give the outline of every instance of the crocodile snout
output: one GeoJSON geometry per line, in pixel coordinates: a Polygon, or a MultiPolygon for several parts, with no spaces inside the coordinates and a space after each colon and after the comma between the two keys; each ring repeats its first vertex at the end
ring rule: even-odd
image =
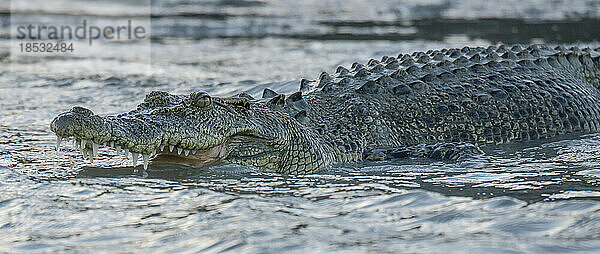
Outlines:
{"type": "Polygon", "coordinates": [[[67,137],[74,136],[77,131],[81,130],[82,123],[85,117],[89,117],[93,115],[92,111],[88,109],[83,107],[75,106],[69,111],[60,114],[53,119],[50,125],[50,130],[60,137],[67,137]]]}

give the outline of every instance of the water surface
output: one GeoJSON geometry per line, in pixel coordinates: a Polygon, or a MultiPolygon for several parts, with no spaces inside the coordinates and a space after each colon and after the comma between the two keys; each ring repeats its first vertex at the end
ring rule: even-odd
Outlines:
{"type": "MultiPolygon", "coordinates": [[[[600,135],[595,134],[500,147],[475,160],[452,162],[416,160],[338,165],[313,175],[295,176],[263,173],[251,167],[227,165],[201,169],[169,165],[151,165],[146,175],[131,168],[131,161],[103,148],[94,163],[85,162],[71,144],[54,152],[54,137],[47,126],[55,115],[79,104],[99,114],[120,113],[134,108],[153,89],[183,94],[203,90],[221,97],[245,91],[258,95],[265,86],[284,93],[296,90],[301,78],[315,79],[321,71],[333,72],[336,67],[388,55],[448,47],[485,46],[500,43],[541,43],[599,47],[600,4],[596,1],[512,1],[502,6],[493,1],[277,1],[230,0],[214,1],[163,0],[152,2],[152,72],[139,67],[148,63],[134,54],[139,47],[134,43],[104,43],[78,58],[32,56],[9,60],[9,5],[2,1],[0,40],[0,216],[0,252],[140,252],[144,251],[167,252],[387,252],[434,253],[592,253],[600,251],[600,135]]],[[[34,20],[52,22],[90,16],[108,20],[124,16],[139,17],[138,1],[86,1],[60,0],[51,5],[32,0],[28,8],[13,10],[34,20]]]]}

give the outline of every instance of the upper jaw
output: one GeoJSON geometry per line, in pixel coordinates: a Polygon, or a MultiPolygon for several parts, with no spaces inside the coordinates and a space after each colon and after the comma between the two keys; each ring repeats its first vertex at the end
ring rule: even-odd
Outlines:
{"type": "MultiPolygon", "coordinates": [[[[63,139],[73,137],[76,145],[80,150],[85,158],[92,160],[97,156],[100,146],[107,146],[116,149],[119,154],[124,152],[126,156],[132,158],[135,167],[140,154],[142,156],[145,170],[150,158],[157,154],[168,154],[199,161],[202,165],[217,163],[227,155],[225,140],[210,139],[212,143],[206,140],[189,141],[184,140],[194,140],[181,135],[184,131],[180,133],[176,130],[172,133],[166,133],[161,129],[160,119],[147,115],[137,115],[133,117],[126,114],[118,116],[99,116],[84,108],[76,107],[68,111],[60,114],[51,121],[50,128],[57,136],[57,150],[63,139]]],[[[175,125],[168,129],[178,129],[175,125]]]]}
{"type": "Polygon", "coordinates": [[[99,142],[104,142],[109,140],[110,138],[112,126],[106,119],[93,114],[90,110],[80,107],[75,107],[69,111],[60,114],[51,121],[50,128],[58,137],[76,137],[84,139],[93,139],[99,142]]]}
{"type": "Polygon", "coordinates": [[[60,138],[66,138],[73,137],[77,139],[100,144],[107,144],[111,143],[136,153],[145,154],[149,154],[161,145],[163,134],[159,128],[142,120],[134,118],[113,116],[102,117],[94,114],[88,110],[81,113],[80,107],[76,107],[71,110],[63,113],[54,118],[50,125],[51,130],[60,138]]]}
{"type": "Polygon", "coordinates": [[[147,168],[148,162],[150,157],[156,154],[156,150],[160,145],[162,134],[157,128],[148,128],[140,122],[136,125],[132,125],[135,121],[131,119],[119,118],[113,116],[103,117],[94,114],[90,110],[80,107],[75,107],[69,111],[60,114],[51,121],[50,128],[57,136],[57,151],[63,139],[69,138],[73,138],[76,146],[79,148],[83,155],[93,161],[93,158],[97,156],[100,145],[114,147],[118,153],[124,152],[127,157],[130,153],[135,165],[141,153],[144,163],[144,168],[147,168]]]}

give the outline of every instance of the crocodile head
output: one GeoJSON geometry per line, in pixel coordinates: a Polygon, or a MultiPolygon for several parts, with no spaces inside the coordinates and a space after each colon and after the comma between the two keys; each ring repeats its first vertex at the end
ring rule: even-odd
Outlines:
{"type": "Polygon", "coordinates": [[[144,167],[147,167],[148,160],[156,156],[175,157],[184,163],[196,166],[205,166],[226,163],[232,163],[257,166],[260,170],[288,173],[308,173],[327,164],[326,152],[314,136],[302,124],[285,112],[274,110],[264,102],[252,101],[246,98],[223,98],[211,97],[202,91],[186,95],[174,95],[164,92],[153,91],[147,95],[144,101],[134,110],[119,115],[105,116],[95,115],[91,110],[81,107],[76,107],[55,117],[49,127],[57,135],[59,141],[65,138],[74,137],[84,155],[91,159],[96,155],[99,145],[103,144],[132,154],[135,163],[140,153],[144,160],[144,167]]]}

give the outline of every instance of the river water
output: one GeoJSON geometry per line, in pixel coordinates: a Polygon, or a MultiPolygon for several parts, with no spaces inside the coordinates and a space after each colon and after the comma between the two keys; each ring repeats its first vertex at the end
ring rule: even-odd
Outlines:
{"type": "MultiPolygon", "coordinates": [[[[502,43],[540,43],[600,47],[600,3],[596,1],[448,1],[363,1],[157,0],[152,3],[150,55],[134,54],[144,47],[135,43],[106,43],[82,57],[32,56],[16,59],[10,58],[10,2],[2,1],[0,14],[0,182],[0,252],[44,253],[57,251],[78,252],[382,252],[423,253],[600,253],[600,135],[594,134],[496,148],[477,160],[454,162],[416,160],[340,165],[312,175],[294,176],[264,173],[250,167],[227,165],[201,169],[178,166],[150,166],[147,175],[133,170],[130,160],[103,148],[94,163],[86,162],[70,144],[54,152],[54,137],[48,127],[53,116],[78,104],[101,114],[120,113],[134,108],[150,90],[160,90],[182,94],[203,90],[221,97],[247,91],[256,95],[266,87],[282,92],[295,91],[301,78],[315,79],[320,71],[334,72],[336,67],[388,55],[449,47],[484,46],[502,43]]],[[[108,19],[121,16],[139,16],[140,0],[120,1],[29,0],[12,12],[38,22],[53,22],[85,16],[108,19]]]]}

